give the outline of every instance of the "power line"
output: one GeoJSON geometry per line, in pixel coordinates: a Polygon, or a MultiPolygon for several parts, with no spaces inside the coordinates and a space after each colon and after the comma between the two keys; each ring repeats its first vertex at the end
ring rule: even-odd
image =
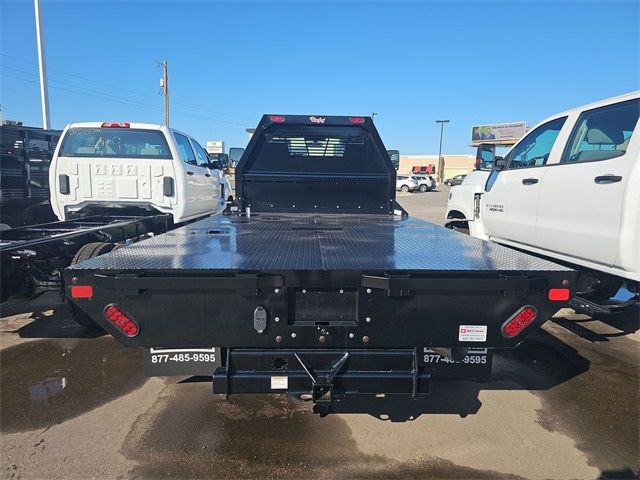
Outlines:
{"type": "MultiPolygon", "coordinates": [[[[140,102],[136,100],[131,99],[127,99],[122,97],[103,92],[97,92],[96,90],[80,86],[59,80],[55,79],[51,79],[50,81],[64,85],[83,90],[93,93],[97,93],[101,95],[109,97],[113,99],[120,100],[124,99],[124,100],[144,106],[156,108],[158,107],[155,105],[151,105],[140,102]]],[[[3,68],[8,69],[30,76],[37,77],[36,74],[5,65],[3,68]]]]}
{"type": "MultiPolygon", "coordinates": [[[[59,90],[86,96],[93,98],[115,102],[130,106],[158,111],[162,111],[161,107],[157,105],[151,105],[140,102],[136,100],[128,99],[124,99],[120,97],[106,93],[97,91],[65,82],[53,79],[49,79],[49,81],[73,87],[73,89],[63,87],[56,85],[51,85],[51,88],[59,90]],[[75,90],[78,89],[86,90],[86,92],[75,90]]],[[[179,110],[173,110],[173,113],[182,117],[203,119],[208,121],[233,125],[241,127],[246,127],[246,123],[241,123],[228,120],[205,116],[179,110]]],[[[38,81],[26,79],[6,72],[0,72],[1,75],[20,80],[29,83],[38,84],[38,81]]],[[[37,75],[10,67],[5,66],[2,68],[8,68],[30,76],[35,76],[37,75]]]]}
{"type": "MultiPolygon", "coordinates": [[[[155,100],[157,97],[144,93],[124,88],[122,86],[118,86],[103,82],[79,75],[67,72],[66,71],[54,68],[48,65],[48,70],[57,72],[61,74],[80,79],[120,91],[121,93],[123,91],[155,100]]],[[[184,107],[205,112],[239,119],[240,120],[249,120],[253,123],[254,119],[233,114],[226,113],[191,105],[181,102],[174,101],[173,103],[184,107]]],[[[3,53],[0,53],[1,56],[32,65],[37,65],[36,63],[17,57],[3,53]]]]}

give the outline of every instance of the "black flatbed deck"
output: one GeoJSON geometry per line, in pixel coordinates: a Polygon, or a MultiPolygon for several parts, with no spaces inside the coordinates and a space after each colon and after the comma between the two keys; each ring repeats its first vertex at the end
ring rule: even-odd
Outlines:
{"type": "Polygon", "coordinates": [[[409,271],[490,273],[572,271],[568,268],[499,245],[467,236],[422,220],[380,215],[255,214],[251,218],[216,216],[201,220],[156,237],[70,267],[71,270],[125,271],[129,272],[148,271],[237,271],[305,270],[324,271],[409,271]]]}

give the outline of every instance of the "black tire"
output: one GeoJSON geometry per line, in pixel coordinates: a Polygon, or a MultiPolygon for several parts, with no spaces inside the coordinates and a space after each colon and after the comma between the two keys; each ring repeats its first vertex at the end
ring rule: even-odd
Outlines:
{"type": "Polygon", "coordinates": [[[409,187],[406,185],[402,185],[401,187],[401,191],[404,193],[408,193],[409,191],[409,187]]]}
{"type": "Polygon", "coordinates": [[[102,254],[107,253],[115,249],[116,245],[112,243],[102,242],[94,242],[82,246],[76,253],[73,258],[71,262],[72,265],[79,263],[102,254]]]}
{"type": "MultiPolygon", "coordinates": [[[[94,242],[82,246],[76,253],[72,259],[71,264],[76,264],[114,250],[121,246],[112,243],[102,242],[94,242]]],[[[71,314],[74,321],[80,326],[89,328],[103,330],[96,323],[92,321],[90,317],[74,304],[70,302],[69,305],[71,314]]]]}
{"type": "Polygon", "coordinates": [[[423,184],[419,186],[419,191],[424,193],[425,192],[429,191],[428,186],[424,184],[423,184]]]}
{"type": "Polygon", "coordinates": [[[16,227],[17,226],[17,222],[11,217],[5,215],[1,217],[0,218],[0,231],[8,230],[16,227]]]}

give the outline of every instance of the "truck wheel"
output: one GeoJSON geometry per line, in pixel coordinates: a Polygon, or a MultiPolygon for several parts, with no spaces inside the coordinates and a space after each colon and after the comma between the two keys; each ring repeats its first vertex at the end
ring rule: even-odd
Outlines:
{"type": "Polygon", "coordinates": [[[428,189],[427,185],[423,185],[425,184],[419,186],[419,191],[423,193],[428,191],[428,189]]]}
{"type": "MultiPolygon", "coordinates": [[[[118,245],[105,242],[94,242],[82,246],[76,253],[73,258],[71,264],[73,265],[109,252],[120,246],[118,245]]],[[[73,319],[79,326],[97,329],[101,329],[98,325],[93,322],[89,316],[73,303],[69,303],[70,311],[73,319]]]]}
{"type": "Polygon", "coordinates": [[[96,257],[102,254],[110,252],[116,248],[116,244],[104,242],[93,242],[83,246],[77,251],[72,260],[71,263],[73,265],[92,258],[96,257]]]}
{"type": "Polygon", "coordinates": [[[406,185],[402,185],[401,190],[404,193],[408,193],[409,191],[409,187],[406,185]]]}
{"type": "Polygon", "coordinates": [[[447,217],[448,221],[445,225],[445,227],[467,235],[470,234],[469,230],[469,226],[468,222],[464,221],[459,221],[455,219],[460,218],[464,218],[463,214],[455,212],[450,212],[447,217]]]}
{"type": "Polygon", "coordinates": [[[0,219],[0,231],[8,230],[13,228],[17,225],[14,219],[8,216],[2,216],[0,219]]]}

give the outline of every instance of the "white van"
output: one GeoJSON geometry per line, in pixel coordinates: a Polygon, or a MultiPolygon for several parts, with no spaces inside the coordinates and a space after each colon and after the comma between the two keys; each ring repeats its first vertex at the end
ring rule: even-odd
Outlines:
{"type": "Polygon", "coordinates": [[[471,235],[503,244],[566,263],[581,271],[578,290],[584,297],[605,300],[625,282],[630,290],[638,292],[640,279],[640,136],[638,125],[640,114],[640,91],[587,105],[554,115],[541,122],[516,144],[503,159],[496,157],[492,172],[478,172],[454,190],[447,209],[449,226],[468,228],[471,235]]]}
{"type": "Polygon", "coordinates": [[[67,220],[75,215],[107,210],[127,213],[132,211],[168,213],[172,215],[175,224],[222,211],[230,194],[228,185],[215,162],[211,162],[205,150],[190,136],[162,125],[138,123],[87,122],[66,125],[51,162],[49,174],[52,207],[59,220],[67,220]]]}

